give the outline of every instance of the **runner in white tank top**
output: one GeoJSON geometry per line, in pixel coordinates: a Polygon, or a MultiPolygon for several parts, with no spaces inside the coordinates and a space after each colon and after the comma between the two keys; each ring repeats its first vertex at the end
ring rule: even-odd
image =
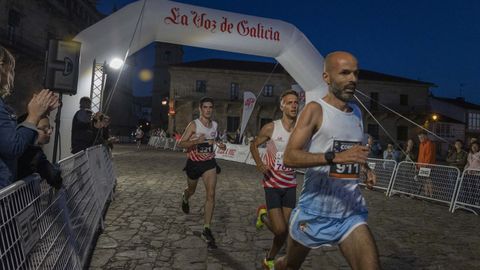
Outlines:
{"type": "Polygon", "coordinates": [[[264,223],[274,234],[273,244],[262,263],[265,269],[273,269],[274,259],[280,249],[286,240],[288,219],[292,210],[295,206],[296,202],[296,178],[295,171],[283,164],[283,155],[292,130],[295,124],[298,106],[298,93],[292,90],[288,90],[281,94],[281,103],[280,107],[283,114],[282,118],[267,124],[263,127],[258,135],[251,144],[250,150],[259,171],[263,173],[263,184],[266,200],[266,205],[261,205],[257,210],[257,228],[262,227],[264,223]],[[259,156],[258,146],[267,142],[267,150],[264,161],[259,156]]]}
{"type": "Polygon", "coordinates": [[[353,269],[380,269],[376,244],[367,225],[367,211],[365,201],[358,187],[359,173],[367,173],[366,182],[368,187],[374,186],[376,177],[366,164],[369,151],[368,147],[360,145],[363,138],[363,129],[361,113],[357,106],[352,103],[358,79],[358,70],[356,57],[346,52],[335,52],[328,55],[325,59],[323,78],[328,86],[328,92],[326,96],[307,105],[298,120],[285,151],[284,160],[285,165],[292,167],[308,168],[306,172],[302,192],[297,206],[292,212],[289,225],[289,238],[287,246],[287,255],[276,261],[275,270],[299,269],[310,249],[326,245],[339,244],[342,253],[353,269]]]}
{"type": "Polygon", "coordinates": [[[184,169],[187,175],[187,186],[182,195],[182,209],[187,215],[189,212],[189,199],[195,192],[199,177],[202,178],[206,189],[206,195],[204,225],[204,229],[201,235],[206,241],[209,249],[216,248],[215,240],[210,229],[210,224],[212,219],[215,202],[214,200],[217,175],[220,171],[219,167],[216,163],[215,159],[214,144],[225,151],[226,147],[223,143],[215,141],[217,136],[217,123],[211,120],[213,111],[214,104],[213,99],[206,97],[200,100],[199,104],[200,118],[189,123],[177,146],[187,149],[187,162],[184,169]]]}

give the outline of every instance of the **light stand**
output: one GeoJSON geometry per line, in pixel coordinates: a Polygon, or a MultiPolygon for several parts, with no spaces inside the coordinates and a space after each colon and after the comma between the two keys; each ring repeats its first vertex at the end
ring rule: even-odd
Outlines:
{"type": "Polygon", "coordinates": [[[59,93],[59,104],[60,104],[57,110],[55,118],[55,130],[54,143],[53,152],[52,163],[56,163],[58,144],[59,146],[60,130],[60,126],[61,110],[63,106],[62,101],[62,93],[59,93]]]}

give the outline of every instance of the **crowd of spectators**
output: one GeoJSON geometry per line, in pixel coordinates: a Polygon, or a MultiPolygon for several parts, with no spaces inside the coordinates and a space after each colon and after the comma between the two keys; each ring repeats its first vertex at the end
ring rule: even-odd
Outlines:
{"type": "MultiPolygon", "coordinates": [[[[16,112],[7,103],[5,99],[12,94],[14,81],[15,60],[12,54],[0,45],[0,134],[0,189],[3,188],[34,173],[38,173],[48,184],[57,189],[62,186],[61,172],[57,164],[52,164],[47,158],[43,150],[43,146],[49,143],[53,130],[49,119],[50,113],[60,107],[58,95],[47,89],[43,89],[35,93],[28,103],[25,114],[17,118],[16,112]]],[[[75,153],[97,144],[105,144],[111,147],[114,139],[109,136],[108,126],[111,118],[101,112],[93,113],[91,109],[91,101],[87,96],[80,100],[80,109],[75,115],[72,123],[71,152],[75,153]]]]}

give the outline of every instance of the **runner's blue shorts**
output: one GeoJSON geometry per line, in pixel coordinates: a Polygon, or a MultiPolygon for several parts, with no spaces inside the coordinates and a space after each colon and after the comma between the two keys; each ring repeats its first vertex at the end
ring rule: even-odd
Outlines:
{"type": "Polygon", "coordinates": [[[359,226],[367,223],[368,213],[355,214],[345,218],[336,218],[324,217],[308,213],[307,213],[298,207],[292,211],[290,220],[289,229],[290,236],[296,241],[306,247],[314,249],[323,246],[328,246],[340,244],[345,239],[359,226]]]}

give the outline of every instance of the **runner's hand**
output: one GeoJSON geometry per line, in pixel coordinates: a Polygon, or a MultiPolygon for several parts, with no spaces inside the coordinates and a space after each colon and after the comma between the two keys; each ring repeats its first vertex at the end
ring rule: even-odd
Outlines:
{"type": "Polygon", "coordinates": [[[369,148],[366,146],[354,145],[353,147],[345,151],[340,152],[336,154],[334,161],[336,163],[344,164],[353,163],[365,164],[368,158],[369,148]]]}
{"type": "Polygon", "coordinates": [[[366,176],[365,183],[367,188],[369,189],[373,189],[373,187],[376,183],[376,175],[373,170],[372,171],[369,167],[366,171],[366,176]]]}
{"type": "Polygon", "coordinates": [[[222,150],[224,150],[222,151],[226,150],[226,145],[225,144],[221,142],[217,142],[217,146],[222,150]]]}
{"type": "Polygon", "coordinates": [[[262,174],[266,174],[268,171],[268,169],[267,164],[266,166],[263,162],[261,163],[256,166],[257,170],[261,172],[262,174]]]}

